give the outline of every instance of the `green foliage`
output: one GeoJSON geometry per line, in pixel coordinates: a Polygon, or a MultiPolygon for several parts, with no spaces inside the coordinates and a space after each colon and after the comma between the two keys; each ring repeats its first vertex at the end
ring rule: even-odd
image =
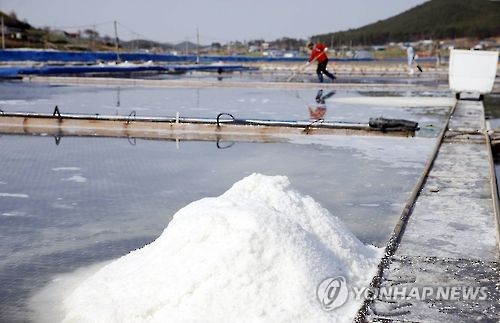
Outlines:
{"type": "Polygon", "coordinates": [[[305,46],[306,42],[305,40],[301,39],[297,39],[285,37],[282,38],[268,43],[272,46],[272,48],[283,50],[288,50],[297,49],[305,46]]]}
{"type": "Polygon", "coordinates": [[[330,44],[332,36],[335,44],[347,44],[352,41],[352,45],[373,45],[391,42],[402,42],[426,39],[439,39],[467,37],[472,37],[481,39],[500,35],[500,2],[487,0],[431,0],[393,17],[356,29],[314,36],[314,38],[330,44]]]}
{"type": "Polygon", "coordinates": [[[51,43],[58,44],[67,44],[68,42],[68,41],[64,35],[49,33],[50,34],[46,35],[46,40],[51,43]]]}
{"type": "Polygon", "coordinates": [[[20,29],[25,30],[32,28],[28,23],[24,22],[18,20],[15,12],[10,12],[12,13],[7,14],[1,11],[0,12],[0,16],[3,16],[5,26],[7,26],[20,29]]]}

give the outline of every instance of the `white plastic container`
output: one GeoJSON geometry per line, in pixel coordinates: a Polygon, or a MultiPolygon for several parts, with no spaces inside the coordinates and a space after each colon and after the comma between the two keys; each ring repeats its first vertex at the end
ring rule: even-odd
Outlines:
{"type": "Polygon", "coordinates": [[[449,73],[449,86],[452,91],[456,93],[472,93],[480,95],[491,92],[495,81],[497,70],[499,51],[458,50],[451,50],[450,56],[449,73]]]}

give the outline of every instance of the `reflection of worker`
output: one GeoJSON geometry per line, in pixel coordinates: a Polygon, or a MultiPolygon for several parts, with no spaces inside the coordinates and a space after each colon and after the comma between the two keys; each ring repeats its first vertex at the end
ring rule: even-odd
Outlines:
{"type": "Polygon", "coordinates": [[[325,100],[329,98],[335,94],[336,92],[333,90],[329,92],[328,93],[323,95],[323,91],[321,88],[317,93],[316,97],[315,98],[316,102],[320,104],[325,104],[325,100]]]}
{"type": "Polygon", "coordinates": [[[222,81],[223,79],[222,75],[223,71],[222,67],[219,67],[217,70],[217,79],[218,81],[222,81]]]}
{"type": "Polygon", "coordinates": [[[327,48],[323,44],[318,42],[314,46],[312,42],[308,42],[307,46],[311,51],[311,53],[307,63],[305,64],[309,64],[316,60],[317,62],[317,67],[316,72],[321,83],[323,82],[323,74],[327,75],[332,81],[337,78],[331,73],[327,71],[328,58],[326,54],[327,48]]]}
{"type": "Polygon", "coordinates": [[[323,94],[323,90],[320,89],[317,93],[317,94],[315,99],[318,104],[314,109],[310,106],[308,106],[309,115],[310,119],[314,120],[323,119],[327,111],[325,100],[330,97],[334,95],[336,93],[333,90],[324,95],[323,94]]]}
{"type": "Polygon", "coordinates": [[[327,109],[326,106],[322,105],[315,107],[314,110],[309,106],[308,105],[309,116],[311,120],[314,120],[323,119],[325,114],[326,114],[327,109]]]}

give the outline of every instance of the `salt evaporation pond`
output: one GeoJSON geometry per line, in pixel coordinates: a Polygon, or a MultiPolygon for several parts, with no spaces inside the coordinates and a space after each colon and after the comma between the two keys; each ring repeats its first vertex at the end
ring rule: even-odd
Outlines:
{"type": "MultiPolygon", "coordinates": [[[[2,150],[0,176],[0,286],[0,321],[34,321],[41,317],[28,306],[30,297],[40,291],[57,275],[118,258],[153,241],[159,237],[177,211],[194,201],[223,194],[235,183],[253,173],[287,176],[299,196],[308,195],[322,207],[340,220],[351,233],[365,245],[383,246],[391,232],[409,193],[420,173],[434,143],[435,138],[334,137],[297,137],[286,143],[237,143],[220,150],[213,142],[181,142],[178,148],[175,142],[146,140],[64,137],[57,143],[53,137],[3,135],[0,140],[2,150]]],[[[201,89],[198,106],[207,111],[196,112],[192,95],[197,89],[170,90],[125,88],[120,90],[120,106],[131,104],[127,108],[142,106],[148,108],[146,115],[162,115],[177,110],[175,103],[190,101],[184,108],[193,116],[202,116],[234,106],[241,115],[264,117],[270,113],[278,118],[307,118],[305,104],[294,96],[279,90],[233,89],[201,89]],[[160,102],[162,97],[171,98],[165,106],[160,102]]],[[[35,111],[49,109],[55,103],[68,112],[109,114],[117,89],[94,88],[54,87],[20,84],[19,92],[6,91],[13,84],[3,84],[0,89],[9,93],[2,97],[2,110],[35,111]]],[[[417,119],[424,119],[436,126],[442,119],[442,111],[430,113],[424,109],[408,109],[332,106],[332,114],[339,118],[367,118],[374,111],[417,119]]],[[[299,97],[314,95],[314,91],[305,91],[299,97]]]]}
{"type": "MultiPolygon", "coordinates": [[[[43,84],[16,82],[0,82],[0,108],[6,112],[21,112],[52,113],[57,105],[62,113],[114,115],[126,116],[133,112],[138,116],[151,116],[174,117],[178,111],[181,117],[215,118],[220,112],[231,113],[237,118],[288,120],[309,120],[308,106],[316,108],[315,97],[319,88],[294,90],[288,89],[238,88],[157,88],[117,86],[108,87],[76,86],[52,86],[43,84]]],[[[406,108],[371,105],[354,105],[339,103],[334,105],[328,105],[324,119],[330,121],[362,122],[367,123],[370,117],[400,118],[420,121],[423,125],[428,124],[439,125],[448,109],[427,107],[406,108]]],[[[363,93],[344,91],[337,91],[333,98],[346,97],[373,96],[371,92],[363,93]]],[[[407,90],[407,92],[391,93],[389,95],[412,96],[417,94],[407,90]]],[[[431,92],[418,94],[428,96],[442,96],[443,92],[431,92]]]]}
{"type": "Polygon", "coordinates": [[[365,286],[370,282],[384,249],[365,246],[334,216],[309,197],[305,197],[291,188],[287,177],[253,174],[236,183],[221,196],[203,199],[188,205],[175,214],[167,229],[154,242],[107,265],[81,283],[63,302],[63,322],[125,322],[129,321],[152,322],[238,322],[327,322],[352,319],[363,300],[352,301],[335,312],[324,311],[316,302],[314,286],[330,275],[342,275],[355,285],[365,286]]]}

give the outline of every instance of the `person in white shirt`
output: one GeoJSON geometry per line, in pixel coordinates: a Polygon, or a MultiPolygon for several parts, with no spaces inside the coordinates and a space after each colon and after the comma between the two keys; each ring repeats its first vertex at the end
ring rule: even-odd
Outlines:
{"type": "Polygon", "coordinates": [[[407,49],[408,70],[408,72],[411,76],[414,72],[413,65],[415,55],[414,50],[412,46],[408,44],[407,49]]]}

